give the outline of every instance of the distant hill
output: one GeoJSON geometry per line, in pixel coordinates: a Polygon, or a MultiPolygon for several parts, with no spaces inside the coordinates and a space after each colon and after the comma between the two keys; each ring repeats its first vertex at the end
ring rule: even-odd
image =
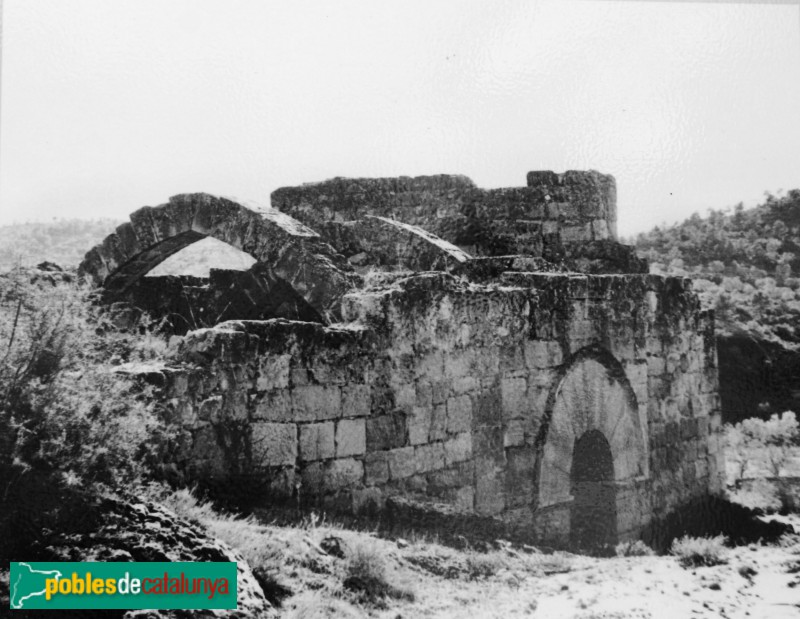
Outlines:
{"type": "MultiPolygon", "coordinates": [[[[109,219],[87,220],[72,219],[54,221],[47,223],[29,223],[0,226],[0,273],[15,266],[33,266],[47,260],[66,268],[77,267],[88,251],[116,229],[122,222],[118,220],[109,219]]],[[[199,277],[208,277],[210,268],[247,270],[255,261],[252,257],[216,239],[206,238],[191,245],[178,252],[154,268],[149,275],[193,275],[199,277]]]]}
{"type": "Polygon", "coordinates": [[[729,334],[745,332],[793,348],[800,347],[800,190],[793,190],[780,197],[768,194],[763,204],[746,211],[740,203],[730,211],[712,211],[704,218],[696,214],[683,222],[669,227],[658,227],[637,237],[634,242],[639,254],[651,261],[651,272],[691,277],[704,302],[716,309],[718,328],[729,334]]]}
{"type": "Polygon", "coordinates": [[[789,409],[800,411],[800,189],[778,196],[767,194],[763,203],[751,209],[744,209],[741,204],[727,211],[710,211],[706,218],[696,214],[679,224],[658,227],[633,239],[640,256],[650,260],[651,272],[691,277],[704,305],[715,308],[723,414],[730,421],[757,414],[761,416],[789,409]]]}
{"type": "Polygon", "coordinates": [[[4,271],[18,265],[32,266],[46,260],[56,263],[63,267],[77,267],[87,251],[100,242],[123,221],[112,219],[82,220],[78,219],[60,219],[45,223],[28,223],[0,226],[0,271],[4,271]]]}

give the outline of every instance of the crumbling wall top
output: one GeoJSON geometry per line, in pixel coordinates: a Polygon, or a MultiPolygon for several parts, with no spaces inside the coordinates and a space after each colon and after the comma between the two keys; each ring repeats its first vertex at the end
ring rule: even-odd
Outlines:
{"type": "Polygon", "coordinates": [[[328,223],[360,220],[370,215],[394,219],[420,227],[476,255],[527,254],[537,256],[562,253],[562,246],[590,241],[616,240],[616,187],[614,177],[594,171],[568,171],[562,174],[545,171],[528,173],[526,187],[480,189],[467,177],[455,175],[387,178],[335,178],[327,181],[277,189],[271,196],[272,206],[292,216],[325,235],[323,228],[328,223]]]}

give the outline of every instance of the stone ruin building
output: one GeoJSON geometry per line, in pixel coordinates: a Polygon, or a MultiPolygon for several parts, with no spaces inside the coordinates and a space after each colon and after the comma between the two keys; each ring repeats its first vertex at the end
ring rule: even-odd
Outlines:
{"type": "Polygon", "coordinates": [[[701,310],[689,280],[651,275],[630,247],[617,243],[615,180],[596,172],[529,172],[526,187],[481,190],[464,176],[333,180],[276,190],[269,208],[204,194],[177,195],[158,207],[143,207],[86,256],[80,271],[104,289],[104,298],[175,318],[175,331],[185,332],[198,307],[219,320],[185,333],[172,367],[155,368],[165,406],[182,431],[173,464],[192,479],[218,484],[247,482],[264,502],[282,500],[321,504],[354,511],[399,509],[497,523],[532,541],[553,546],[594,548],[636,538],[653,520],[697,498],[721,493],[723,472],[713,315],[701,310]],[[209,278],[144,277],[157,263],[207,235],[250,254],[257,262],[247,271],[212,270],[209,278]]]}

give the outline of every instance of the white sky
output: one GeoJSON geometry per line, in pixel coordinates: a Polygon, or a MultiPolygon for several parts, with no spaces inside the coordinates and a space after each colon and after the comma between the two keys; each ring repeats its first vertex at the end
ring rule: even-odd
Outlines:
{"type": "Polygon", "coordinates": [[[140,206],[160,204],[175,193],[204,191],[265,201],[275,187],[341,176],[386,176],[462,172],[484,187],[523,186],[527,170],[597,169],[617,176],[620,234],[628,234],[712,208],[758,203],[765,191],[800,187],[800,10],[797,5],[630,1],[424,1],[104,0],[5,0],[3,8],[2,89],[0,97],[0,223],[67,217],[123,217],[140,206]]]}

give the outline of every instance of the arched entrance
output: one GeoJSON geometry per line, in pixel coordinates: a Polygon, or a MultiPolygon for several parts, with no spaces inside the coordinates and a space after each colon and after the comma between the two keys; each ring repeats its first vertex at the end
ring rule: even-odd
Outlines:
{"type": "Polygon", "coordinates": [[[536,535],[543,541],[555,546],[583,547],[586,551],[597,552],[598,547],[613,546],[617,540],[629,537],[641,523],[642,502],[646,500],[643,484],[649,475],[647,441],[636,396],[620,363],[607,351],[596,345],[577,352],[564,366],[551,392],[537,439],[536,496],[534,523],[536,535]]]}
{"type": "Polygon", "coordinates": [[[612,554],[617,541],[616,488],[614,482],[614,469],[612,452],[608,442],[603,434],[597,430],[590,430],[582,435],[575,443],[571,473],[571,483],[573,499],[570,516],[570,545],[578,550],[595,554],[612,554]]]}

